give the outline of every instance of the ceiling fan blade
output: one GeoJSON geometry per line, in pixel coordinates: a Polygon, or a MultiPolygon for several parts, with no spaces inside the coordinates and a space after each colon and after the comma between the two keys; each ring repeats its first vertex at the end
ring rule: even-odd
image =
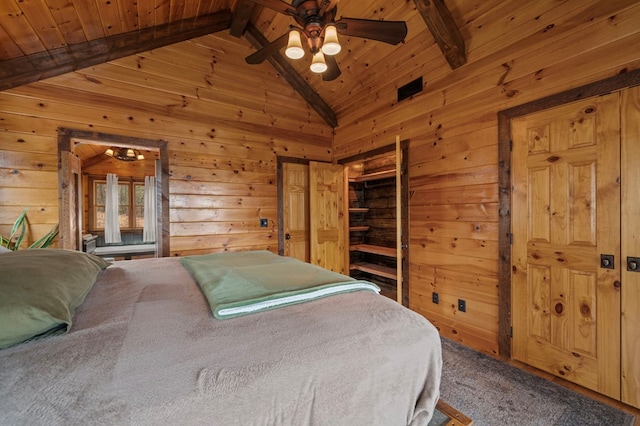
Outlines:
{"type": "Polygon", "coordinates": [[[275,11],[283,14],[292,16],[296,16],[297,12],[295,8],[294,8],[289,4],[283,1],[279,0],[252,0],[253,2],[258,4],[269,8],[275,11]]]}
{"type": "Polygon", "coordinates": [[[287,45],[288,41],[288,32],[287,32],[274,41],[266,45],[257,51],[250,55],[245,58],[245,61],[249,64],[260,64],[270,56],[282,48],[287,45]]]}
{"type": "Polygon", "coordinates": [[[341,75],[341,71],[337,63],[335,56],[329,55],[325,55],[325,61],[327,65],[327,69],[323,74],[322,72],[322,77],[323,81],[333,81],[341,75]]]}
{"type": "Polygon", "coordinates": [[[337,5],[338,1],[339,0],[318,0],[319,11],[317,15],[322,16],[326,13],[325,12],[333,10],[337,5]]]}
{"type": "Polygon", "coordinates": [[[375,40],[395,45],[403,41],[407,34],[407,27],[405,21],[384,21],[350,18],[342,18],[336,22],[336,27],[339,34],[375,40]]]}

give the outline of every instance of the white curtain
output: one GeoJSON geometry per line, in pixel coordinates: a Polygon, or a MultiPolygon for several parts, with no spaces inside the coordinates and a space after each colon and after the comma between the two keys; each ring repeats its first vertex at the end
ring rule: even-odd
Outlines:
{"type": "Polygon", "coordinates": [[[121,238],[119,222],[119,201],[118,176],[114,174],[107,174],[106,194],[105,211],[105,243],[108,244],[121,242],[121,238]]]}
{"type": "Polygon", "coordinates": [[[149,176],[145,176],[144,199],[144,217],[143,240],[145,242],[156,242],[156,194],[155,185],[156,181],[155,177],[149,176]]]}

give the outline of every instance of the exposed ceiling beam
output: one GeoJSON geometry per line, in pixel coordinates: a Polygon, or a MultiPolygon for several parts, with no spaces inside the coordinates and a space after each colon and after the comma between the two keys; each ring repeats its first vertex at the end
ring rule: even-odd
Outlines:
{"type": "Polygon", "coordinates": [[[256,3],[251,0],[239,0],[233,13],[231,24],[230,33],[233,36],[237,37],[241,37],[245,30],[251,16],[254,7],[256,3]]]}
{"type": "MultiPolygon", "coordinates": [[[[333,129],[338,126],[337,116],[331,108],[296,71],[291,65],[279,52],[269,55],[268,60],[276,70],[303,98],[333,129]]],[[[245,36],[256,49],[260,49],[269,44],[269,40],[253,25],[249,23],[246,28],[245,36]]]]}
{"type": "Polygon", "coordinates": [[[96,164],[106,161],[106,160],[112,158],[103,153],[101,153],[87,159],[82,160],[82,166],[83,170],[88,168],[96,164]]]}
{"type": "Polygon", "coordinates": [[[465,64],[467,60],[466,56],[464,40],[450,12],[445,5],[443,0],[414,0],[415,4],[422,16],[430,31],[452,69],[455,69],[465,64]]]}
{"type": "Polygon", "coordinates": [[[230,10],[226,10],[200,17],[196,21],[192,18],[90,41],[0,62],[0,90],[5,90],[51,77],[70,72],[109,61],[198,37],[230,28],[232,16],[230,10]]]}

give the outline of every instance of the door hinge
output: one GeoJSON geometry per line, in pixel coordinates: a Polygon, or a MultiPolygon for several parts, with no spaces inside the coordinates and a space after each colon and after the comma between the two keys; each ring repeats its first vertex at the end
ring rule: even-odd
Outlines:
{"type": "Polygon", "coordinates": [[[511,139],[509,142],[509,149],[511,153],[513,149],[513,142],[511,139]]]}
{"type": "Polygon", "coordinates": [[[509,235],[510,245],[513,245],[513,235],[511,232],[509,235]]]}
{"type": "Polygon", "coordinates": [[[510,338],[513,338],[513,327],[510,327],[510,338]]]}

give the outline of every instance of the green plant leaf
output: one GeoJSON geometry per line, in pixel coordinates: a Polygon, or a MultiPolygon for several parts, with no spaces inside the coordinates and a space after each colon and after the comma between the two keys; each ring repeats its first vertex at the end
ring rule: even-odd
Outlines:
{"type": "Polygon", "coordinates": [[[24,222],[26,219],[27,212],[29,207],[25,207],[14,223],[10,234],[10,239],[14,236],[18,229],[20,227],[24,226],[24,222]]]}
{"type": "Polygon", "coordinates": [[[11,241],[4,237],[0,235],[0,246],[7,247],[5,248],[12,249],[10,246],[11,241]]]}
{"type": "MultiPolygon", "coordinates": [[[[18,251],[25,236],[27,225],[27,215],[28,207],[25,207],[14,223],[9,238],[6,238],[0,235],[0,246],[3,246],[13,251],[18,251]]],[[[36,248],[44,248],[48,247],[52,244],[59,233],[59,224],[55,224],[48,233],[33,243],[28,247],[29,249],[36,248]]]]}
{"type": "Polygon", "coordinates": [[[36,248],[46,248],[50,246],[59,232],[58,228],[60,227],[57,223],[49,232],[28,247],[31,249],[36,248]]]}
{"type": "Polygon", "coordinates": [[[28,209],[26,206],[20,216],[16,220],[12,228],[11,233],[9,237],[9,244],[13,244],[13,247],[7,246],[12,250],[18,250],[24,238],[26,231],[26,216],[28,209]],[[14,236],[16,238],[14,243],[10,243],[14,240],[14,236]],[[17,232],[18,236],[16,237],[17,232]]]}

